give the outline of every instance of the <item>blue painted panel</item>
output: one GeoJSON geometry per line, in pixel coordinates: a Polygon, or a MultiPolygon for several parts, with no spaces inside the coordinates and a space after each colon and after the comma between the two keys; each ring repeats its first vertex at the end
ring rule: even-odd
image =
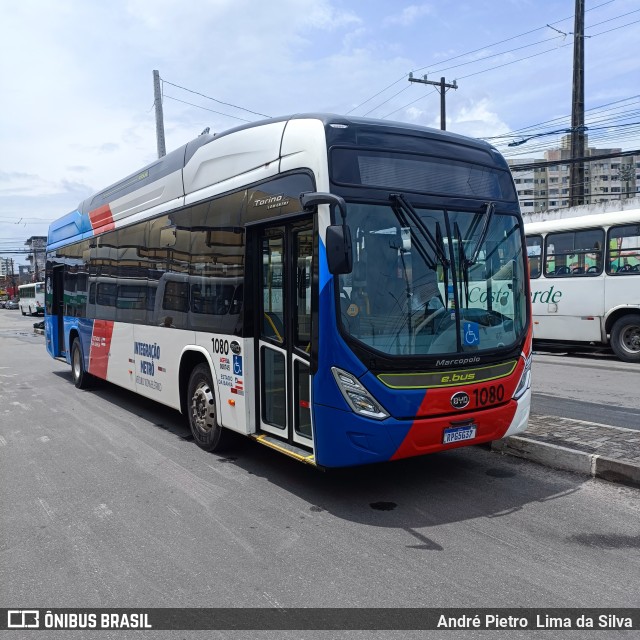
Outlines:
{"type": "Polygon", "coordinates": [[[314,422],[316,426],[315,451],[316,460],[319,465],[327,467],[339,467],[384,462],[391,458],[411,427],[411,421],[400,422],[390,419],[381,422],[367,419],[353,413],[316,405],[314,409],[314,422]]]}
{"type": "Polygon", "coordinates": [[[87,215],[82,214],[76,210],[51,223],[49,227],[48,234],[47,247],[51,249],[57,246],[69,243],[75,240],[80,240],[82,235],[92,231],[91,223],[87,215]]]}

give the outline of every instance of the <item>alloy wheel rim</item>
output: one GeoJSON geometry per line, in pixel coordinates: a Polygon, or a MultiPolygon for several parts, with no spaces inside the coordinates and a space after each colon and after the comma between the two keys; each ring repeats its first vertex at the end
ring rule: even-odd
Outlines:
{"type": "Polygon", "coordinates": [[[206,382],[201,382],[194,391],[191,403],[191,412],[193,423],[199,431],[205,434],[210,432],[215,426],[214,408],[215,406],[213,394],[211,387],[206,382]]]}

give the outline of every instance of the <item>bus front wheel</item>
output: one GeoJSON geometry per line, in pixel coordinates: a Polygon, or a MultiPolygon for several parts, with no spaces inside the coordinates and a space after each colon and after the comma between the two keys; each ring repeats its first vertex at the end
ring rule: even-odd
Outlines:
{"type": "Polygon", "coordinates": [[[71,364],[73,381],[76,387],[80,389],[86,389],[91,386],[92,376],[85,370],[84,361],[80,339],[76,338],[73,341],[71,351],[71,364]]]}
{"type": "Polygon", "coordinates": [[[188,419],[191,432],[197,445],[206,451],[218,451],[226,447],[230,434],[222,426],[217,423],[215,394],[210,370],[207,364],[201,363],[194,368],[189,379],[188,390],[188,419]]]}
{"type": "Polygon", "coordinates": [[[619,359],[627,362],[640,363],[640,314],[629,314],[618,319],[613,326],[611,333],[611,347],[619,359]]]}

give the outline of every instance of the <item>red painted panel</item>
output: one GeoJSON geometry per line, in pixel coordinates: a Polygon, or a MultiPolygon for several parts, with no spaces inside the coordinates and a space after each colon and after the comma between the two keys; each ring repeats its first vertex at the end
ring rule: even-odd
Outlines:
{"type": "Polygon", "coordinates": [[[108,364],[109,354],[114,323],[113,321],[99,320],[94,320],[89,359],[89,373],[103,379],[107,379],[108,364]]]}
{"type": "Polygon", "coordinates": [[[431,453],[439,451],[491,441],[502,437],[511,424],[517,409],[517,401],[510,400],[507,404],[479,411],[462,412],[441,417],[416,420],[398,449],[391,459],[397,459],[431,453]],[[475,439],[442,445],[444,430],[455,426],[452,422],[468,419],[475,424],[477,429],[475,439]]]}
{"type": "Polygon", "coordinates": [[[115,226],[109,204],[105,204],[92,211],[88,214],[93,229],[102,232],[113,230],[115,226]]]}

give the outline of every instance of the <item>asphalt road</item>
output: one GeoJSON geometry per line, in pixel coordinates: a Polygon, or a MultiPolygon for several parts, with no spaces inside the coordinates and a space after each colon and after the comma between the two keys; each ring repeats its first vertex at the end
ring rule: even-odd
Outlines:
{"type": "MultiPolygon", "coordinates": [[[[628,607],[637,606],[640,569],[640,491],[537,466],[529,462],[474,447],[391,464],[323,474],[246,440],[225,455],[205,453],[194,445],[180,415],[106,383],[87,393],[74,388],[68,367],[46,355],[43,338],[29,331],[34,320],[0,309],[0,607],[628,607]]],[[[421,637],[425,634],[361,632],[348,637],[421,637]]],[[[319,633],[291,633],[272,637],[330,637],[319,633]]],[[[162,637],[230,637],[209,632],[162,637]]],[[[597,632],[597,638],[622,637],[619,632],[597,632]]],[[[552,631],[536,633],[535,638],[559,637],[552,631]]],[[[529,637],[526,632],[512,632],[506,638],[529,637]]],[[[460,637],[491,637],[473,632],[460,637]]],[[[83,637],[66,631],[64,638],[83,637]]]]}
{"type": "Polygon", "coordinates": [[[595,354],[583,355],[552,354],[535,352],[532,371],[533,387],[532,413],[556,416],[640,430],[640,365],[621,362],[612,355],[595,354]]]}

